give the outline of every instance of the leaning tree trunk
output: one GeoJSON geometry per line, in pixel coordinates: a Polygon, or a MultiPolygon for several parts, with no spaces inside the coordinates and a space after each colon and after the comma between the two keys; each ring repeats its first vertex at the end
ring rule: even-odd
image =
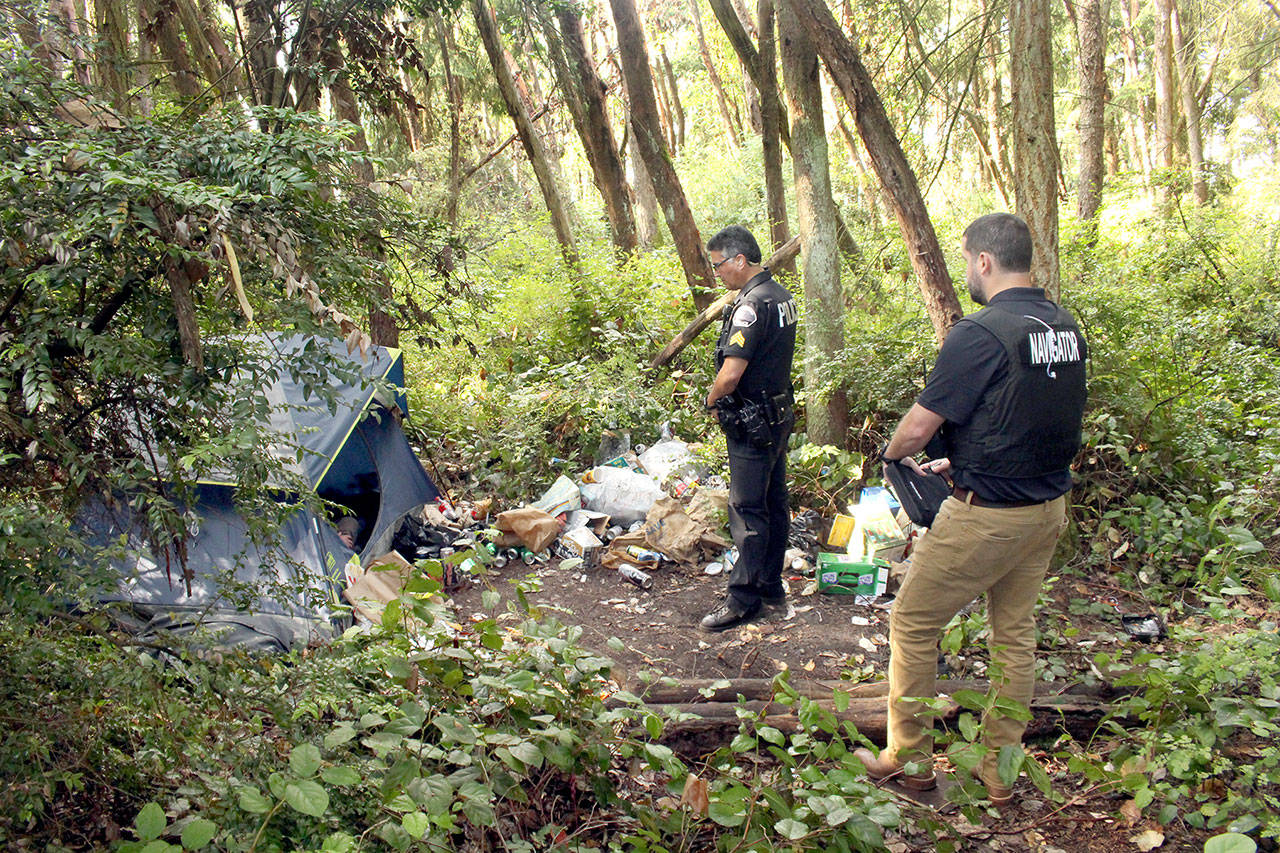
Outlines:
{"type": "Polygon", "coordinates": [[[541,141],[516,87],[516,83],[505,57],[492,11],[484,0],[473,0],[472,7],[477,26],[495,74],[504,102],[517,130],[536,177],[551,218],[553,228],[565,260],[572,268],[579,265],[579,257],[566,210],[541,141]]]}
{"type": "Polygon", "coordinates": [[[729,108],[723,85],[705,37],[698,0],[689,0],[691,18],[693,22],[700,55],[712,87],[712,94],[721,118],[721,123],[730,146],[734,149],[741,147],[737,127],[729,108]]]}
{"type": "Polygon", "coordinates": [[[855,124],[885,193],[886,200],[892,204],[939,346],[953,324],[963,316],[939,243],[914,174],[907,160],[870,76],[862,63],[858,49],[844,34],[822,0],[789,0],[854,114],[855,124]]]}
{"type": "MultiPolygon", "coordinates": [[[[784,180],[782,172],[782,152],[780,135],[781,117],[777,97],[760,98],[761,131],[767,218],[769,223],[771,247],[774,251],[786,243],[790,238],[784,180]]],[[[760,0],[758,7],[759,29],[759,86],[771,92],[777,92],[774,15],[774,0],[760,0]]],[[[794,271],[794,264],[789,264],[786,271],[794,271]]]]}
{"type": "Polygon", "coordinates": [[[186,98],[193,98],[199,95],[202,89],[199,79],[193,68],[188,50],[174,16],[175,9],[169,3],[160,3],[155,0],[140,0],[139,9],[140,37],[148,40],[158,51],[164,63],[169,69],[168,76],[179,96],[186,98]]]}
{"type": "Polygon", "coordinates": [[[565,88],[577,96],[575,100],[580,107],[573,115],[592,173],[595,184],[603,199],[614,245],[619,252],[626,254],[636,251],[637,239],[634,213],[627,192],[625,169],[616,144],[607,109],[606,90],[586,49],[581,17],[574,9],[564,5],[557,12],[560,39],[567,62],[568,84],[565,88]]]}
{"type": "Polygon", "coordinates": [[[1079,218],[1087,230],[1088,242],[1091,246],[1096,240],[1096,215],[1100,206],[1105,170],[1105,99],[1106,95],[1105,56],[1106,38],[1100,0],[1082,0],[1076,10],[1079,53],[1080,104],[1079,108],[1080,166],[1077,187],[1077,209],[1079,218]]]}
{"type": "Polygon", "coordinates": [[[848,403],[844,388],[838,388],[824,401],[820,401],[819,390],[826,381],[828,369],[844,346],[844,313],[835,225],[835,206],[831,194],[828,150],[822,105],[822,95],[818,57],[789,0],[781,0],[777,14],[783,69],[788,96],[795,192],[801,242],[803,247],[804,294],[805,386],[814,404],[806,406],[807,435],[810,443],[843,447],[848,426],[848,403]]]}
{"type": "Polygon", "coordinates": [[[632,140],[648,172],[668,225],[696,307],[700,311],[710,304],[715,284],[712,271],[704,251],[702,240],[671,158],[662,141],[642,26],[633,0],[609,0],[618,34],[620,56],[630,102],[632,140]]]}
{"type": "Polygon", "coordinates": [[[1183,17],[1174,0],[1170,0],[1172,7],[1172,23],[1173,53],[1180,84],[1179,89],[1186,127],[1187,145],[1190,164],[1193,198],[1198,206],[1208,203],[1209,196],[1204,167],[1204,154],[1201,127],[1201,110],[1197,90],[1198,85],[1194,43],[1187,38],[1182,25],[1183,17]]]}
{"type": "Polygon", "coordinates": [[[1031,271],[1033,283],[1044,288],[1050,299],[1058,299],[1058,171],[1059,165],[1054,117],[1051,19],[1047,0],[1012,0],[1010,6],[1010,52],[1014,139],[1014,185],[1017,210],[1029,226],[1034,248],[1031,271]]]}

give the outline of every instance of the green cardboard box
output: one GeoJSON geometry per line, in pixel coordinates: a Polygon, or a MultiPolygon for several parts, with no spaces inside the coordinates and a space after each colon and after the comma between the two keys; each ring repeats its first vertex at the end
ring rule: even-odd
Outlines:
{"type": "Polygon", "coordinates": [[[818,592],[854,595],[858,604],[868,604],[885,591],[888,577],[889,565],[887,561],[877,559],[870,562],[845,554],[823,552],[818,554],[818,592]]]}

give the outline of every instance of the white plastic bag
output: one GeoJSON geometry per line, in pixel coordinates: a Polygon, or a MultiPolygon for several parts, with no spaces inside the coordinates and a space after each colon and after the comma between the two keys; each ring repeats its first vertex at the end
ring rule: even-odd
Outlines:
{"type": "Polygon", "coordinates": [[[638,458],[645,471],[661,484],[672,478],[694,479],[699,476],[700,472],[687,443],[678,439],[672,438],[662,440],[645,450],[638,458]]]}
{"type": "Polygon", "coordinates": [[[644,519],[650,507],[664,494],[656,481],[648,475],[628,469],[600,466],[593,469],[593,483],[583,484],[580,488],[584,508],[609,515],[615,524],[627,525],[644,519]]]}

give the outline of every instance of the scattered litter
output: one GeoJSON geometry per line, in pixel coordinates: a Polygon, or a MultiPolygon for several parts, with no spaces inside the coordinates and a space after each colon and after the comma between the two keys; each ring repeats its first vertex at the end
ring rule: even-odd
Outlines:
{"type": "Polygon", "coordinates": [[[868,652],[876,653],[877,649],[876,644],[866,637],[861,637],[858,641],[858,646],[868,652]]]}
{"type": "Polygon", "coordinates": [[[618,571],[622,578],[646,590],[650,589],[653,584],[652,577],[633,564],[623,563],[618,566],[618,571]]]}
{"type": "Polygon", "coordinates": [[[581,495],[578,487],[568,477],[560,475],[538,501],[531,503],[532,506],[552,516],[557,516],[563,513],[569,513],[581,509],[582,504],[581,495]]]}
{"type": "Polygon", "coordinates": [[[704,573],[707,575],[712,576],[719,575],[724,569],[723,563],[717,561],[709,563],[705,566],[704,573]]]}
{"type": "Polygon", "coordinates": [[[626,468],[617,468],[606,466],[598,466],[591,471],[591,482],[582,484],[580,492],[584,507],[593,511],[609,515],[616,524],[628,525],[642,521],[649,509],[664,493],[656,481],[646,474],[626,468]]]}
{"type": "Polygon", "coordinates": [[[871,625],[871,621],[866,617],[856,615],[851,617],[851,624],[857,626],[866,627],[871,625]]]}

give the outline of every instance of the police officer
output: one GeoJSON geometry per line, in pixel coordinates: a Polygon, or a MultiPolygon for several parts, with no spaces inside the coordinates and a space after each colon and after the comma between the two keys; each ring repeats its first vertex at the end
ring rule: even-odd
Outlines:
{"type": "MultiPolygon", "coordinates": [[[[937,639],[953,615],[983,592],[987,593],[992,659],[999,665],[998,696],[1026,706],[1032,698],[1035,642],[1034,608],[1056,543],[1066,523],[1064,496],[1073,485],[1069,467],[1079,447],[1085,398],[1085,342],[1071,314],[1050,300],[1030,279],[1032,244],[1027,224],[1010,213],[994,213],[976,219],[963,234],[962,247],[970,296],[986,308],[958,322],[947,336],[924,390],[899,424],[881,457],[921,469],[911,456],[926,448],[937,458],[926,466],[930,473],[951,474],[953,490],[940,509],[932,528],[921,540],[891,612],[887,748],[877,756],[863,749],[857,753],[874,779],[897,774],[902,785],[919,790],[933,788],[931,718],[918,698],[935,696],[937,639]]],[[[984,717],[980,774],[993,805],[1011,802],[1013,779],[998,772],[1000,748],[1020,745],[1026,723],[995,710],[984,717]]]]}
{"type": "Polygon", "coordinates": [[[739,556],[729,577],[728,593],[722,605],[702,618],[699,628],[706,632],[722,631],[754,618],[763,608],[786,605],[781,575],[790,524],[789,499],[785,476],[785,443],[794,423],[791,375],[798,315],[795,300],[761,264],[761,251],[751,232],[740,226],[729,226],[715,235],[706,246],[713,270],[729,290],[739,290],[736,300],[727,308],[715,353],[716,377],[704,403],[715,410],[726,435],[730,473],[729,518],[731,531],[739,556]]]}

